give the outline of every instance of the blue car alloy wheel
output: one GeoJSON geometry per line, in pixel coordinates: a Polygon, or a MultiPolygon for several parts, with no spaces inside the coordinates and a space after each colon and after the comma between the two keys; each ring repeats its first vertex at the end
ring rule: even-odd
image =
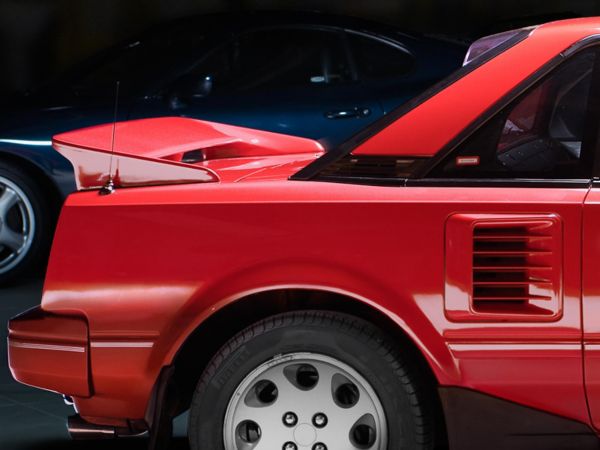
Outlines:
{"type": "Polygon", "coordinates": [[[27,173],[19,168],[0,161],[0,283],[11,281],[30,272],[37,264],[43,258],[47,255],[48,245],[53,231],[54,223],[52,208],[48,201],[44,202],[41,196],[41,190],[27,173]]]}

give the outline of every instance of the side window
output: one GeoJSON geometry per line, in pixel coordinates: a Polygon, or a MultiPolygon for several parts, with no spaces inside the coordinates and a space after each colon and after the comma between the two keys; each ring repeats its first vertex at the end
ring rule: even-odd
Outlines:
{"type": "Polygon", "coordinates": [[[240,36],[214,49],[201,59],[193,68],[176,82],[177,92],[188,98],[201,98],[214,94],[233,93],[245,91],[329,85],[351,81],[353,77],[343,44],[339,33],[326,31],[298,29],[271,29],[252,32],[240,36]]]}
{"type": "Polygon", "coordinates": [[[235,57],[237,69],[236,84],[239,90],[258,89],[267,89],[287,87],[302,87],[320,85],[328,85],[351,81],[352,75],[339,33],[319,30],[299,29],[285,29],[261,30],[240,36],[236,44],[235,57]]]}
{"type": "Polygon", "coordinates": [[[174,95],[172,95],[170,100],[172,108],[178,108],[182,100],[186,101],[194,98],[199,99],[217,93],[223,93],[230,89],[233,84],[234,76],[234,59],[233,44],[228,42],[210,50],[194,65],[192,69],[178,78],[173,84],[170,89],[174,95]]]}
{"type": "Polygon", "coordinates": [[[126,95],[133,93],[147,93],[147,89],[153,89],[157,83],[173,79],[184,69],[194,63],[194,55],[201,49],[205,49],[208,40],[206,34],[195,29],[184,28],[174,30],[162,31],[105,52],[80,66],[66,76],[65,82],[69,84],[79,95],[97,97],[114,96],[115,82],[118,80],[128,85],[122,92],[126,95]]]}
{"type": "Polygon", "coordinates": [[[586,50],[568,60],[502,110],[458,147],[435,171],[434,176],[448,178],[525,178],[548,179],[589,178],[591,174],[591,161],[593,150],[590,146],[590,137],[584,132],[588,127],[590,98],[595,61],[597,57],[597,50],[586,50]]]}
{"type": "Polygon", "coordinates": [[[403,49],[381,40],[353,33],[348,33],[348,39],[355,58],[360,78],[365,79],[381,79],[396,78],[404,75],[410,72],[414,65],[414,57],[403,49]]]}

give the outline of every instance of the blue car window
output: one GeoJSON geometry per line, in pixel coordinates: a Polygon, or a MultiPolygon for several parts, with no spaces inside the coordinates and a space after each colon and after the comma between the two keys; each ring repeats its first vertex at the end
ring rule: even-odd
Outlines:
{"type": "Polygon", "coordinates": [[[292,28],[288,29],[267,29],[255,31],[244,34],[214,50],[196,65],[193,70],[184,77],[185,83],[200,92],[220,93],[329,85],[351,81],[353,77],[340,34],[329,31],[292,28]],[[208,84],[210,89],[202,88],[208,84]]]}
{"type": "Polygon", "coordinates": [[[238,87],[242,89],[259,89],[332,84],[349,81],[352,77],[340,35],[334,32],[304,29],[280,29],[278,30],[262,30],[242,35],[237,42],[237,68],[239,72],[238,87]]]}
{"type": "Polygon", "coordinates": [[[212,93],[220,90],[235,91],[258,90],[288,87],[297,87],[333,84],[352,80],[352,76],[343,45],[338,33],[316,30],[292,29],[266,29],[243,34],[229,44],[225,45],[213,52],[193,69],[193,73],[202,80],[209,78],[213,86],[212,93]]]}
{"type": "Polygon", "coordinates": [[[112,92],[116,79],[125,82],[132,81],[127,86],[127,93],[133,89],[142,90],[146,88],[146,84],[151,84],[170,77],[187,66],[193,64],[193,55],[197,54],[198,50],[206,47],[206,35],[195,30],[185,29],[168,35],[160,34],[136,41],[104,53],[76,71],[68,78],[67,83],[80,94],[96,96],[102,96],[106,94],[103,88],[109,88],[112,92]]]}
{"type": "Polygon", "coordinates": [[[176,82],[183,90],[195,97],[205,96],[229,90],[235,85],[235,57],[234,46],[231,41],[221,45],[209,52],[195,65],[191,71],[187,73],[176,82]]]}
{"type": "Polygon", "coordinates": [[[408,51],[390,43],[376,38],[354,33],[349,33],[348,35],[350,46],[353,52],[361,78],[366,79],[377,79],[396,78],[410,72],[414,65],[414,58],[408,51]]]}

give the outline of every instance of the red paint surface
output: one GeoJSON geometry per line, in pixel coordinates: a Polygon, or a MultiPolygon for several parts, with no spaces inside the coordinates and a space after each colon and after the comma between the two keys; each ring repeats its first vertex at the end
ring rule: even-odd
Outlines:
{"type": "Polygon", "coordinates": [[[88,363],[89,355],[87,324],[81,316],[58,316],[44,313],[38,307],[10,321],[8,357],[13,377],[26,384],[75,396],[86,397],[91,394],[88,363]]]}

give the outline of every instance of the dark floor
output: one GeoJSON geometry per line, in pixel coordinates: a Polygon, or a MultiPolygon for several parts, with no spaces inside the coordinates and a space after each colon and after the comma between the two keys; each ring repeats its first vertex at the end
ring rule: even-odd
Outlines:
{"type": "MultiPolygon", "coordinates": [[[[0,450],[97,450],[112,449],[142,450],[146,448],[147,442],[145,438],[76,442],[70,440],[65,427],[65,418],[73,413],[73,409],[65,405],[59,395],[20,385],[12,379],[7,365],[6,338],[6,323],[9,318],[40,303],[42,281],[33,279],[24,282],[19,286],[0,289],[0,450]]],[[[187,450],[188,446],[185,437],[185,415],[175,421],[176,438],[171,450],[187,450]]]]}

